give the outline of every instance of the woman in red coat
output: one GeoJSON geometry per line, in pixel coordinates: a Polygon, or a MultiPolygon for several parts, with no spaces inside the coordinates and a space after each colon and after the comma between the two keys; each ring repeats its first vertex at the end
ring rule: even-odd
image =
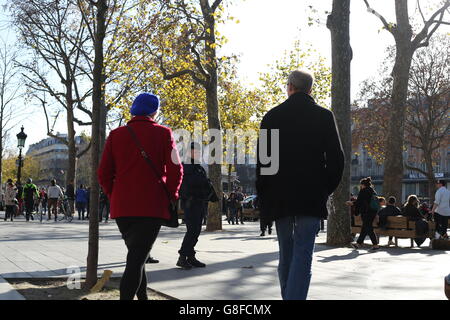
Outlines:
{"type": "Polygon", "coordinates": [[[135,133],[137,138],[158,171],[167,187],[171,200],[168,196],[155,173],[144,159],[127,127],[121,127],[112,131],[107,139],[98,171],[99,182],[110,201],[110,208],[111,218],[115,219],[126,245],[128,249],[127,262],[120,286],[120,294],[121,300],[132,300],[136,294],[139,300],[147,300],[147,280],[145,270],[145,263],[153,244],[158,236],[162,219],[169,219],[169,201],[177,200],[183,174],[182,167],[171,130],[166,127],[157,124],[154,119],[159,108],[159,100],[157,96],[147,93],[143,93],[136,98],[131,109],[132,119],[127,124],[135,133]]]}

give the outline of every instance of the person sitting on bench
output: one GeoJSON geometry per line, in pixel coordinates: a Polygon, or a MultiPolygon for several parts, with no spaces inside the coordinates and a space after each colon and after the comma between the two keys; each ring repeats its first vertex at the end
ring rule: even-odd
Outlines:
{"type": "MultiPolygon", "coordinates": [[[[388,198],[387,206],[383,208],[378,212],[379,220],[379,227],[382,229],[386,229],[387,224],[387,220],[389,216],[398,216],[402,214],[400,209],[396,206],[396,198],[392,196],[388,198]]],[[[393,236],[389,236],[389,240],[388,245],[394,245],[393,238],[393,236]]]]}

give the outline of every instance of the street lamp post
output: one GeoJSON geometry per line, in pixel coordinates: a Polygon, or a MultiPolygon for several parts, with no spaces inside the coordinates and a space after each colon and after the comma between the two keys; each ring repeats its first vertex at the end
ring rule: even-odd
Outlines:
{"type": "Polygon", "coordinates": [[[19,154],[18,160],[19,160],[18,168],[18,172],[17,181],[20,186],[21,182],[21,180],[20,182],[21,177],[22,159],[23,161],[22,154],[22,149],[23,149],[25,145],[25,141],[27,137],[27,136],[24,132],[24,128],[22,125],[21,130],[22,131],[18,134],[17,135],[18,142],[19,154]]]}

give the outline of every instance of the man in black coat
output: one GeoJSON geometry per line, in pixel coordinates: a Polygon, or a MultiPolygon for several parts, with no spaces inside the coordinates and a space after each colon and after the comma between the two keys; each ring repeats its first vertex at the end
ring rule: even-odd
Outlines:
{"type": "Polygon", "coordinates": [[[196,143],[191,143],[191,155],[189,163],[183,163],[183,181],[180,190],[181,207],[184,211],[184,218],[187,230],[179,252],[180,256],[176,265],[184,269],[190,269],[193,267],[205,267],[205,264],[197,260],[195,256],[196,252],[194,248],[198,241],[199,236],[201,232],[203,219],[207,214],[207,206],[212,192],[210,183],[205,170],[200,164],[200,145],[196,143]]]}
{"type": "Polygon", "coordinates": [[[267,221],[275,221],[280,251],[280,259],[278,269],[282,298],[288,300],[299,300],[306,299],[311,277],[311,265],[316,233],[320,226],[320,220],[326,218],[328,214],[326,205],[328,198],[338,186],[342,177],[344,162],[344,156],[333,113],[317,105],[310,95],[314,80],[310,74],[300,71],[295,71],[289,76],[287,90],[289,98],[285,102],[269,111],[264,117],[261,123],[261,134],[258,145],[257,179],[256,183],[261,217],[267,221]]]}

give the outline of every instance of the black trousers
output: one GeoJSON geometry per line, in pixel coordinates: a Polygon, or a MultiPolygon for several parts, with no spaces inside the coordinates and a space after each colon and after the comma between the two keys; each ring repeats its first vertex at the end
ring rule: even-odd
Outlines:
{"type": "Polygon", "coordinates": [[[34,200],[25,200],[26,218],[27,222],[28,220],[29,222],[30,216],[33,221],[34,219],[32,213],[34,209],[34,200]]]}
{"type": "Polygon", "coordinates": [[[378,240],[374,232],[373,226],[373,222],[375,218],[376,214],[369,213],[367,214],[363,214],[361,217],[363,222],[360,235],[357,241],[358,244],[362,244],[364,241],[367,235],[369,235],[373,245],[377,245],[378,244],[378,240]]]}
{"type": "Polygon", "coordinates": [[[273,226],[273,221],[266,221],[266,219],[260,218],[260,228],[262,232],[265,232],[266,230],[267,229],[271,230],[273,226]]]}
{"type": "Polygon", "coordinates": [[[14,213],[14,206],[8,205],[6,205],[5,216],[5,220],[4,218],[5,222],[9,217],[11,221],[13,221],[14,213]]]}
{"type": "Polygon", "coordinates": [[[197,243],[202,229],[202,225],[203,219],[206,214],[207,208],[207,203],[203,201],[197,201],[193,200],[184,207],[184,218],[186,225],[187,231],[184,237],[179,253],[180,255],[190,257],[195,256],[195,252],[194,248],[197,243]]]}
{"type": "Polygon", "coordinates": [[[128,251],[125,270],[120,283],[120,300],[133,300],[136,294],[138,300],[148,300],[147,291],[147,278],[145,268],[145,264],[147,259],[161,227],[161,220],[152,218],[140,217],[124,217],[115,219],[127,247],[128,251]]]}
{"type": "Polygon", "coordinates": [[[439,213],[435,212],[434,217],[436,218],[434,218],[436,225],[436,232],[437,232],[442,236],[447,233],[448,225],[448,221],[450,217],[441,215],[439,213]]]}

